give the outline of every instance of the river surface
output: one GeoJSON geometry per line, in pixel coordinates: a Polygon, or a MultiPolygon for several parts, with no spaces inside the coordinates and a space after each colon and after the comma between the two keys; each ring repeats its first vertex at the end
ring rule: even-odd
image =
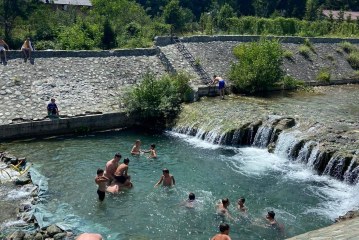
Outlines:
{"type": "MultiPolygon", "coordinates": [[[[40,173],[48,184],[45,200],[38,204],[38,216],[44,224],[56,223],[66,228],[82,231],[101,233],[107,239],[207,239],[218,232],[218,225],[222,222],[227,222],[231,226],[230,234],[233,239],[283,239],[332,224],[335,218],[359,206],[358,184],[352,186],[326,176],[319,176],[307,165],[290,161],[284,157],[268,153],[266,149],[250,147],[237,148],[217,145],[192,137],[169,131],[161,135],[154,135],[124,130],[82,136],[50,138],[41,140],[19,141],[5,144],[8,151],[20,156],[26,156],[28,160],[34,163],[33,171],[40,173]],[[107,161],[111,159],[116,152],[121,152],[124,157],[130,157],[129,170],[134,185],[133,189],[124,191],[117,195],[107,194],[104,203],[98,202],[94,180],[97,168],[104,168],[107,161]],[[156,143],[159,159],[147,159],[145,155],[134,157],[128,155],[135,139],[141,139],[143,143],[142,149],[148,149],[151,143],[156,143]],[[176,186],[171,189],[153,187],[160,177],[164,168],[168,168],[176,180],[176,186]],[[220,199],[228,197],[231,203],[229,210],[234,219],[227,219],[216,214],[216,205],[220,199]],[[282,232],[266,227],[265,215],[270,210],[274,211],[283,230],[282,232]],[[197,198],[195,208],[188,208],[182,205],[190,192],[194,192],[197,198]],[[239,197],[245,197],[248,214],[242,214],[237,211],[236,204],[239,197]]],[[[311,122],[317,121],[330,125],[337,121],[353,128],[357,126],[359,111],[359,85],[336,87],[316,88],[315,92],[294,93],[290,95],[267,98],[231,97],[224,101],[212,98],[186,106],[178,124],[189,124],[192,120],[201,127],[214,128],[214,126],[226,128],[236,123],[236,121],[245,122],[271,114],[286,115],[311,122]],[[198,115],[202,119],[198,123],[198,115]]]]}

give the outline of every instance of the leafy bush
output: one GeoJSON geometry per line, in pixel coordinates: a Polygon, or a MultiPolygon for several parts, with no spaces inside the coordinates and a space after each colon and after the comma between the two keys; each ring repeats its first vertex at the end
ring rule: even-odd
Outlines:
{"type": "Polygon", "coordinates": [[[275,40],[260,39],[260,41],[240,44],[234,48],[234,55],[239,59],[238,63],[233,63],[229,75],[236,88],[240,90],[253,93],[267,90],[273,86],[278,81],[282,78],[283,72],[281,68],[283,51],[279,42],[275,40]]]}
{"type": "Polygon", "coordinates": [[[325,82],[329,83],[330,82],[331,74],[329,70],[329,69],[324,68],[320,70],[316,78],[316,80],[321,82],[325,82]]]}
{"type": "Polygon", "coordinates": [[[189,80],[188,76],[184,74],[171,75],[167,75],[157,80],[156,79],[153,73],[147,72],[144,76],[141,83],[125,95],[124,102],[129,114],[136,116],[150,124],[161,125],[165,124],[167,120],[173,119],[180,111],[180,104],[186,97],[186,95],[191,89],[188,84],[189,80]]]}
{"type": "Polygon", "coordinates": [[[284,89],[292,89],[302,87],[304,86],[304,81],[298,80],[291,76],[287,75],[283,77],[281,81],[276,84],[280,86],[284,89]]]}
{"type": "Polygon", "coordinates": [[[313,53],[317,53],[316,52],[313,45],[307,37],[305,40],[304,38],[304,44],[303,42],[304,46],[307,46],[313,53]]]}
{"type": "Polygon", "coordinates": [[[299,48],[299,52],[301,55],[307,59],[310,59],[310,53],[311,51],[309,47],[305,45],[301,45],[299,48]]]}
{"type": "Polygon", "coordinates": [[[53,41],[38,41],[34,43],[34,46],[36,50],[41,50],[54,49],[58,49],[58,48],[57,44],[53,41]]]}
{"type": "Polygon", "coordinates": [[[350,53],[356,51],[357,51],[357,49],[352,43],[345,41],[343,43],[342,41],[339,45],[346,53],[350,53]]]}
{"type": "Polygon", "coordinates": [[[352,68],[357,70],[358,68],[359,70],[359,52],[351,52],[348,57],[347,60],[349,64],[350,64],[352,68]]]}

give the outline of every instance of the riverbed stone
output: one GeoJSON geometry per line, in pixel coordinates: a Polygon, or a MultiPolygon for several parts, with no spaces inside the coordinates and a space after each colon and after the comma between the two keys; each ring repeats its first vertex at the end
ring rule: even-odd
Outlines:
{"type": "Polygon", "coordinates": [[[43,235],[39,232],[37,232],[34,238],[34,240],[43,240],[44,239],[43,235]]]}
{"type": "Polygon", "coordinates": [[[56,240],[62,240],[66,238],[67,237],[67,233],[65,232],[61,232],[63,233],[58,233],[53,236],[53,239],[56,240]]]}
{"type": "Polygon", "coordinates": [[[7,239],[16,240],[23,240],[24,236],[25,236],[25,232],[24,232],[20,230],[16,231],[11,234],[7,237],[7,239]]]}
{"type": "Polygon", "coordinates": [[[62,231],[57,225],[53,224],[49,226],[49,228],[48,226],[46,230],[49,236],[52,237],[57,234],[60,233],[62,233],[62,231]]]}

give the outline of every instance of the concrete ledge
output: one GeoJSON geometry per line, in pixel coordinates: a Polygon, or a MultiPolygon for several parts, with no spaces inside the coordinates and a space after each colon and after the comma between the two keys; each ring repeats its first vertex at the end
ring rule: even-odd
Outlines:
{"type": "MultiPolygon", "coordinates": [[[[225,42],[226,41],[249,42],[253,41],[257,41],[263,36],[257,35],[225,35],[217,36],[203,35],[199,35],[201,36],[181,37],[180,36],[180,40],[187,43],[192,42],[204,42],[221,41],[225,42]]],[[[267,38],[272,39],[277,39],[283,43],[290,43],[299,44],[303,43],[305,39],[309,39],[313,43],[339,43],[345,41],[347,41],[355,44],[359,44],[359,39],[345,38],[336,38],[314,37],[308,37],[286,36],[266,36],[267,38]]],[[[168,45],[173,44],[172,37],[168,36],[155,37],[155,46],[164,46],[168,45]]]]}
{"type": "MultiPolygon", "coordinates": [[[[42,50],[33,52],[33,58],[52,58],[75,57],[79,58],[96,57],[112,57],[112,56],[116,57],[137,56],[153,56],[157,54],[158,50],[155,48],[140,48],[136,49],[123,49],[119,50],[99,51],[93,51],[81,50],[77,51],[59,50],[48,50],[44,51],[42,50]]],[[[23,58],[23,53],[19,50],[11,50],[7,51],[7,55],[8,59],[23,58]]]]}
{"type": "Polygon", "coordinates": [[[118,113],[110,113],[106,114],[90,115],[78,117],[70,118],[65,118],[49,119],[41,121],[35,121],[20,123],[4,125],[0,125],[0,140],[12,139],[31,138],[40,136],[68,134],[111,129],[116,128],[130,127],[134,125],[134,121],[132,121],[123,111],[118,113]]]}

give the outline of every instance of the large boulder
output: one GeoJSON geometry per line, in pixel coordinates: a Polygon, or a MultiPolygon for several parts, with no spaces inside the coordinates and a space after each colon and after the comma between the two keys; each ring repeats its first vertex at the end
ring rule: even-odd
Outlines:
{"type": "Polygon", "coordinates": [[[50,237],[52,237],[59,233],[62,233],[62,231],[59,227],[54,224],[52,225],[51,225],[46,229],[47,233],[50,237]]]}

